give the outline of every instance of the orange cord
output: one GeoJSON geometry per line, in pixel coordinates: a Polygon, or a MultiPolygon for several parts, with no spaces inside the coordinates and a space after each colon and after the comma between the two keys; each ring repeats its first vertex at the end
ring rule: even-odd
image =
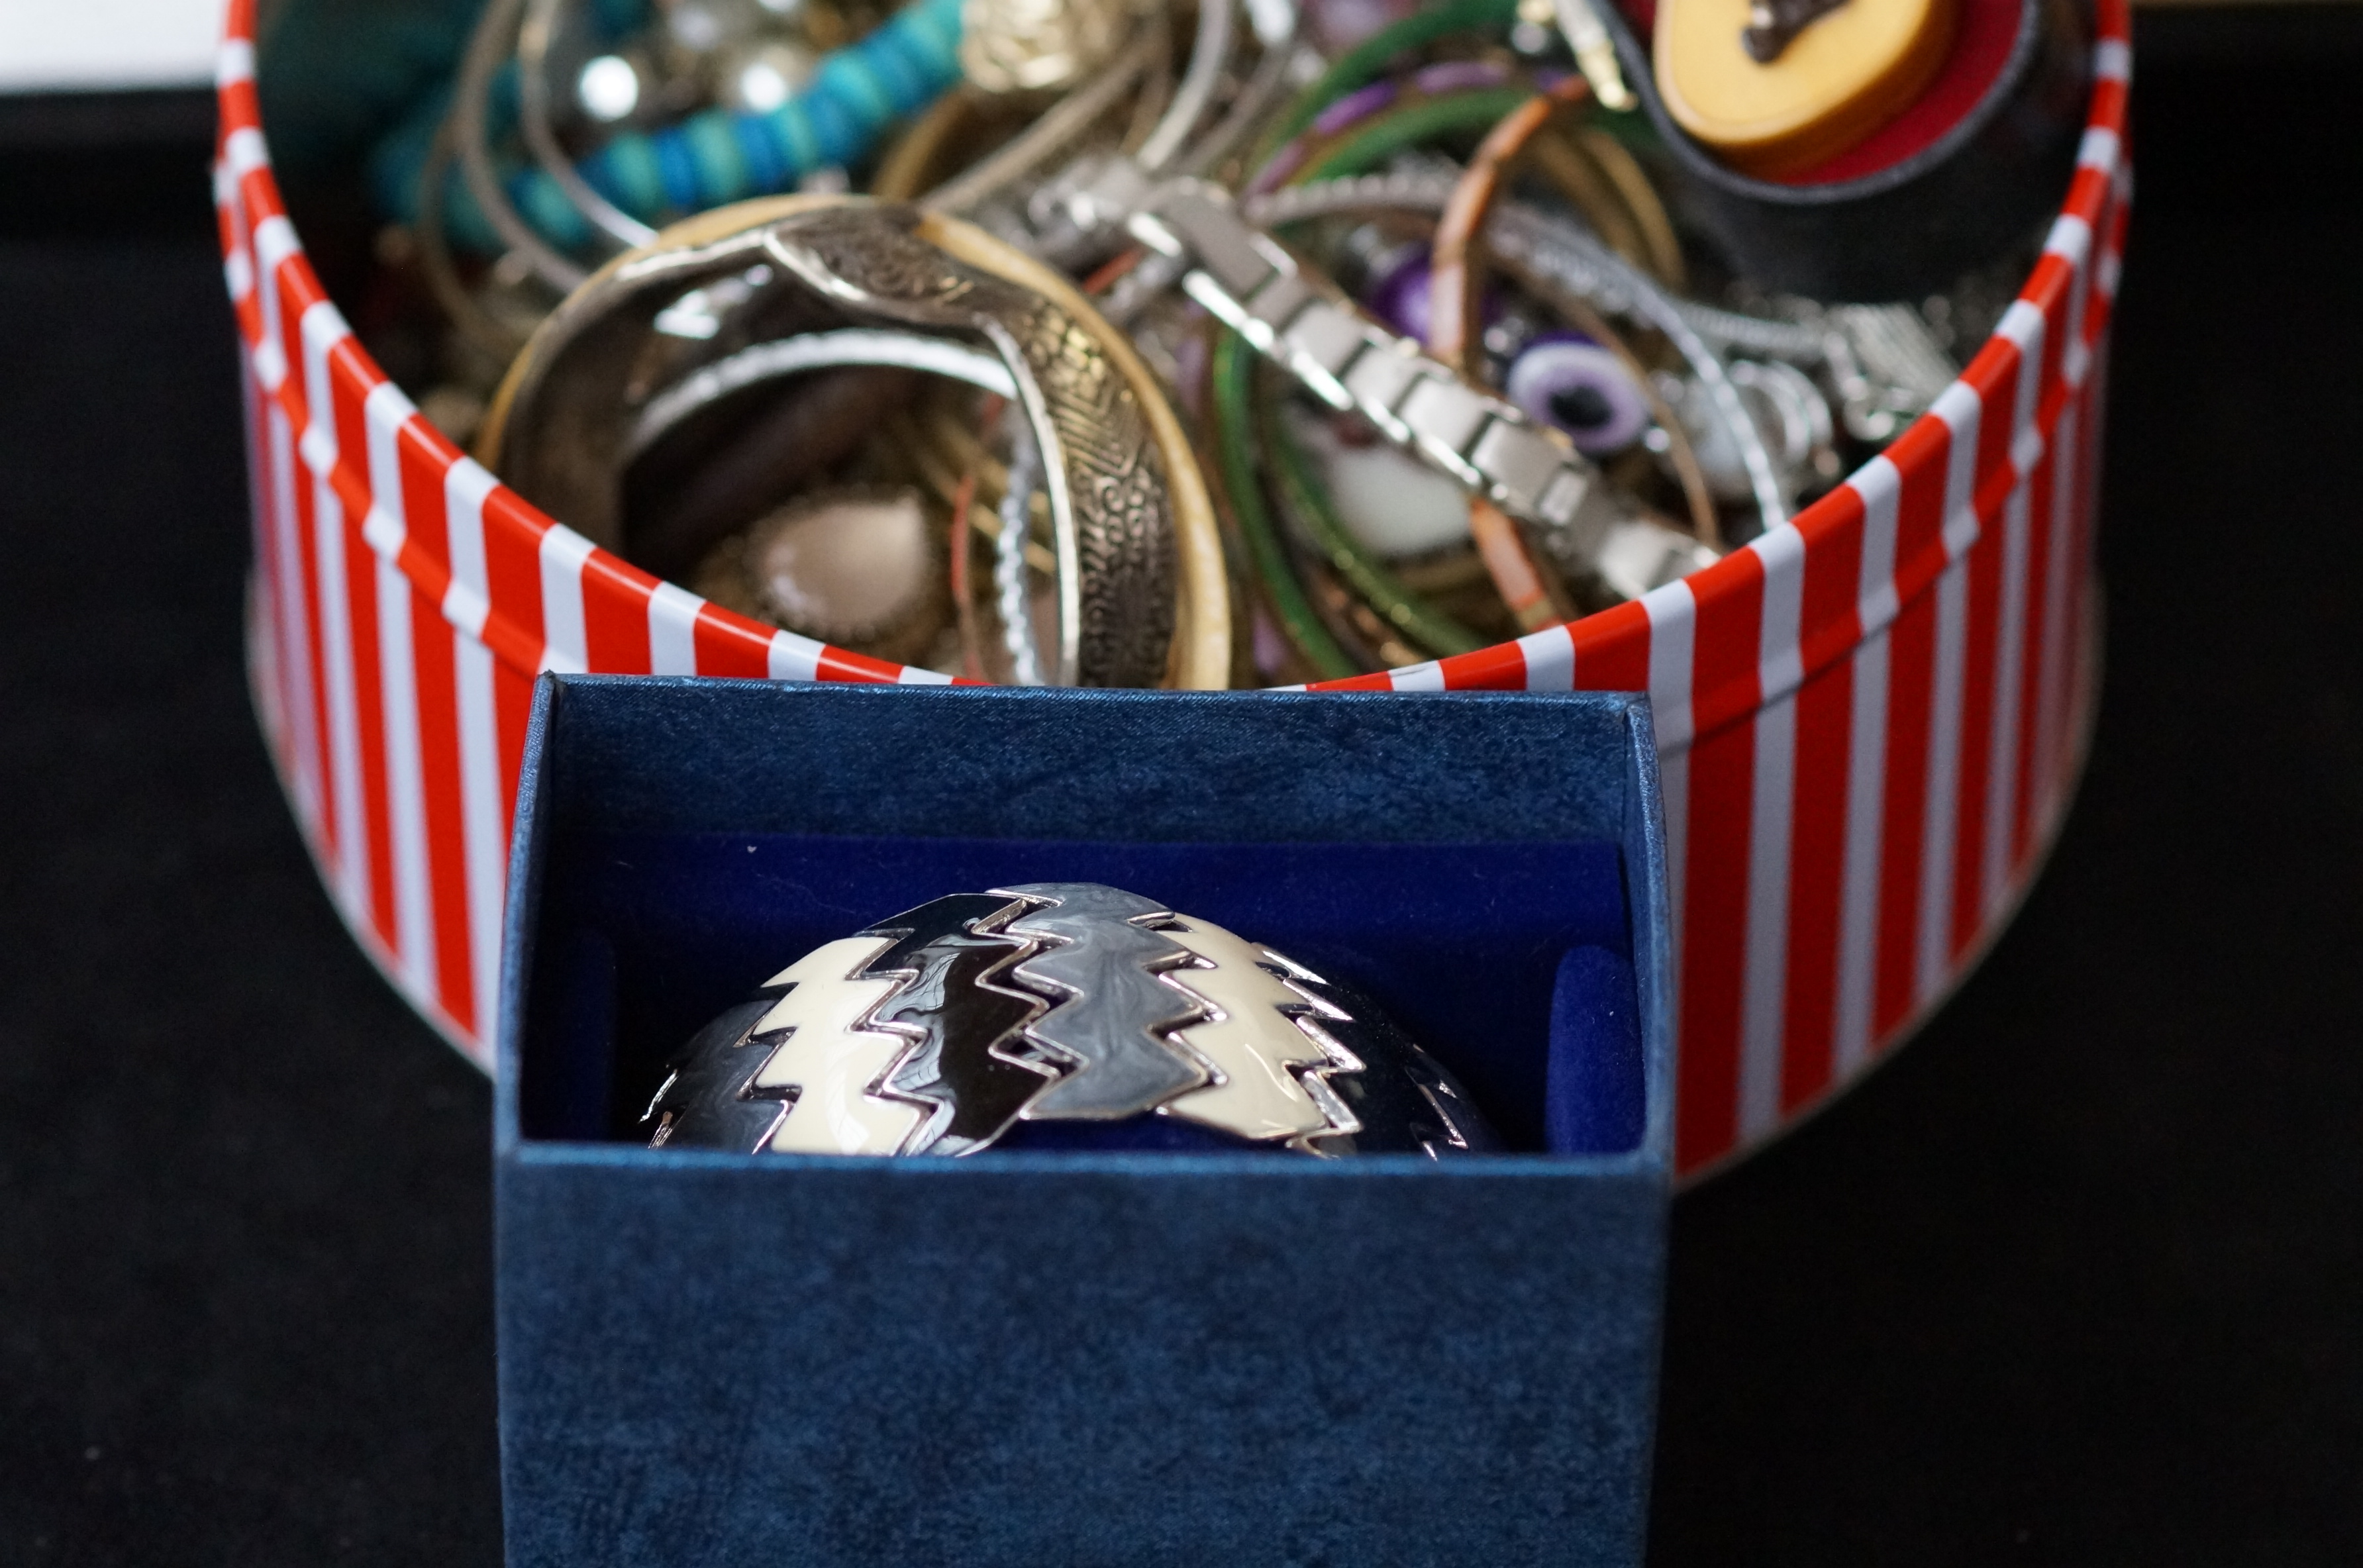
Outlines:
{"type": "Polygon", "coordinates": [[[1143,248],[1134,247],[1111,259],[1082,282],[1081,288],[1087,295],[1098,295],[1133,271],[1145,258],[1146,252],[1143,248]]]}
{"type": "MultiPolygon", "coordinates": [[[[1517,160],[1537,136],[1565,115],[1591,102],[1591,89],[1581,75],[1571,75],[1536,95],[1504,116],[1488,134],[1452,192],[1435,233],[1430,258],[1430,319],[1426,348],[1437,359],[1464,374],[1473,375],[1481,329],[1481,292],[1475,284],[1484,221],[1517,160]]],[[[1570,618],[1571,613],[1513,519],[1483,497],[1472,497],[1469,506],[1471,535],[1499,594],[1523,631],[1535,632],[1570,618]]]]}

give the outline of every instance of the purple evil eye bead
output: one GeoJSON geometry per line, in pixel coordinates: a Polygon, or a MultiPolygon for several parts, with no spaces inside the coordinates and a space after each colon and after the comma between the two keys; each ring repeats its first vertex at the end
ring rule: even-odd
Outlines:
{"type": "Polygon", "coordinates": [[[1422,248],[1403,253],[1371,281],[1366,302],[1373,313],[1396,331],[1416,341],[1425,341],[1431,320],[1431,272],[1427,250],[1422,248]]]}
{"type": "Polygon", "coordinates": [[[1622,450],[1637,439],[1651,421],[1649,406],[1637,384],[1616,356],[1580,333],[1558,332],[1539,336],[1520,353],[1509,370],[1505,386],[1510,398],[1533,417],[1561,429],[1586,456],[1603,456],[1622,450]]]}

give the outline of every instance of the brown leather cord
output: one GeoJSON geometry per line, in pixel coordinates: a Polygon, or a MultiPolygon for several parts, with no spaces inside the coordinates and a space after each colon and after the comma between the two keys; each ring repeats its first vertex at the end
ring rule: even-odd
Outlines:
{"type": "MultiPolygon", "coordinates": [[[[1572,75],[1537,94],[1498,122],[1483,140],[1454,190],[1438,224],[1431,251],[1428,350],[1443,362],[1467,375],[1475,372],[1481,329],[1481,292],[1475,285],[1483,226],[1492,204],[1527,147],[1544,131],[1592,101],[1590,86],[1581,75],[1572,75]]],[[[1503,601],[1521,628],[1532,632],[1570,618],[1573,611],[1563,588],[1535,557],[1515,523],[1486,498],[1471,497],[1469,511],[1472,536],[1503,601]]]]}
{"type": "Polygon", "coordinates": [[[1535,94],[1498,122],[1483,139],[1455,187],[1438,222],[1431,250],[1431,307],[1427,348],[1437,359],[1466,374],[1471,370],[1481,331],[1479,293],[1472,284],[1485,221],[1508,178],[1536,138],[1566,116],[1591,103],[1590,85],[1579,75],[1572,75],[1535,94]]]}

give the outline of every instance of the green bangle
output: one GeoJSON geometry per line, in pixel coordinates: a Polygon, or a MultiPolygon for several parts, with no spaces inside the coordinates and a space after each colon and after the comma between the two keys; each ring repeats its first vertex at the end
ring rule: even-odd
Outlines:
{"type": "Polygon", "coordinates": [[[1300,133],[1327,105],[1378,79],[1397,56],[1454,32],[1507,26],[1516,18],[1516,0],[1454,0],[1451,4],[1423,11],[1383,28],[1339,57],[1297,100],[1285,116],[1268,132],[1249,167],[1259,165],[1270,154],[1300,133]]]}
{"type": "Polygon", "coordinates": [[[1271,458],[1278,493],[1284,508],[1326,557],[1341,580],[1393,628],[1434,655],[1446,656],[1477,650],[1488,642],[1432,606],[1414,591],[1401,582],[1348,532],[1311,469],[1310,462],[1281,418],[1280,403],[1268,381],[1257,400],[1264,449],[1271,458]]]}
{"type": "MultiPolygon", "coordinates": [[[[1219,465],[1253,561],[1287,634],[1310,663],[1352,674],[1358,668],[1311,605],[1275,527],[1251,459],[1250,419],[1260,425],[1280,501],[1291,518],[1347,586],[1395,630],[1437,656],[1471,651],[1488,641],[1437,610],[1392,576],[1350,536],[1270,400],[1258,398],[1250,364],[1227,333],[1216,344],[1207,387],[1215,417],[1219,465]]],[[[1506,24],[1514,18],[1515,0],[1458,0],[1390,26],[1338,59],[1267,134],[1250,166],[1260,165],[1299,134],[1331,103],[1375,80],[1402,54],[1454,32],[1506,24]]],[[[1290,183],[1365,171],[1405,148],[1437,136],[1488,129],[1532,94],[1518,85],[1466,90],[1381,112],[1289,178],[1290,183]]]]}
{"type": "Polygon", "coordinates": [[[1215,410],[1218,466],[1248,552],[1285,634],[1321,679],[1338,679],[1361,673],[1360,667],[1345,653],[1314,611],[1287,560],[1285,547],[1278,537],[1252,463],[1248,397],[1251,390],[1252,363],[1235,335],[1224,332],[1215,347],[1210,379],[1210,395],[1215,410]]]}
{"type": "Polygon", "coordinates": [[[1451,133],[1487,130],[1534,95],[1530,88],[1520,84],[1472,89],[1419,101],[1383,112],[1354,128],[1349,135],[1291,174],[1285,182],[1293,184],[1364,173],[1406,148],[1451,133]]]}
{"type": "MultiPolygon", "coordinates": [[[[1306,459],[1274,414],[1261,422],[1281,493],[1295,520],[1322,550],[1342,580],[1395,629],[1439,656],[1465,652],[1488,643],[1426,602],[1366,553],[1347,531],[1306,459]]],[[[1523,87],[1504,86],[1464,91],[1385,111],[1290,177],[1289,183],[1354,175],[1378,166],[1403,148],[1454,131],[1487,130],[1532,94],[1523,87]]],[[[1219,382],[1215,394],[1220,408],[1228,388],[1219,382]]]]}

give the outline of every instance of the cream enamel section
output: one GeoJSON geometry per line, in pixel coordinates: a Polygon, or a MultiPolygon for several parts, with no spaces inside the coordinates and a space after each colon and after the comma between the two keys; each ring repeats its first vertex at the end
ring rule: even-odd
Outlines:
{"type": "Polygon", "coordinates": [[[891,936],[849,937],[822,945],[768,982],[794,986],[755,1025],[755,1036],[780,1030],[793,1031],[773,1052],[751,1081],[755,1088],[796,1090],[795,1099],[768,1144],[774,1152],[883,1155],[895,1154],[926,1117],[920,1106],[874,1096],[869,1092],[913,1042],[902,1034],[861,1026],[877,1007],[899,988],[899,980],[852,977],[893,944],[891,936]]]}
{"type": "Polygon", "coordinates": [[[1219,1072],[1219,1080],[1175,1097],[1159,1108],[1165,1113],[1259,1142],[1334,1131],[1328,1116],[1304,1088],[1297,1073],[1332,1066],[1328,1053],[1281,1009],[1311,1010],[1310,999],[1262,966],[1275,961],[1265,950],[1211,922],[1183,916],[1160,930],[1210,966],[1172,969],[1163,978],[1215,1009],[1217,1017],[1177,1030],[1175,1037],[1219,1072]]]}

